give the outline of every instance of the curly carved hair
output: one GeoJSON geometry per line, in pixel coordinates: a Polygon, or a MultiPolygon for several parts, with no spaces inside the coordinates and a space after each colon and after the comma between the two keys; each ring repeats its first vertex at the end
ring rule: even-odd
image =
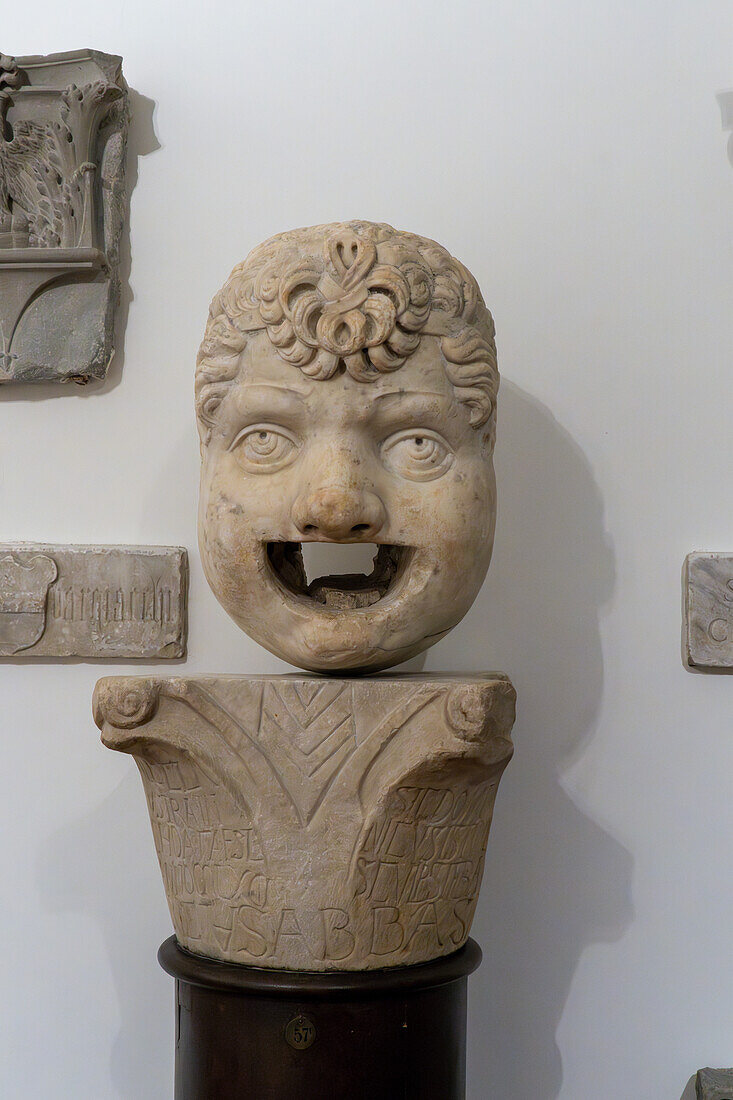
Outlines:
{"type": "Polygon", "coordinates": [[[310,377],[322,381],[335,374],[341,364],[358,381],[369,382],[400,367],[419,345],[422,335],[438,337],[447,375],[458,399],[468,407],[472,427],[485,427],[488,438],[493,445],[499,379],[492,317],[485,305],[475,278],[437,242],[378,223],[354,221],[297,229],[277,235],[258,246],[234,270],[211,304],[205,335],[198,354],[196,378],[197,415],[203,443],[207,443],[219,405],[240,372],[240,358],[249,334],[264,330],[280,356],[310,377]]]}

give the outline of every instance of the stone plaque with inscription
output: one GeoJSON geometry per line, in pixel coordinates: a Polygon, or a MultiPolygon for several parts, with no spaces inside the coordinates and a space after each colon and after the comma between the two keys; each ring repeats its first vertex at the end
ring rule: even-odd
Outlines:
{"type": "Polygon", "coordinates": [[[0,53],[0,382],[81,381],[104,378],[113,352],[114,313],[119,292],[118,271],[120,238],[125,214],[124,166],[128,113],[128,96],[119,57],[88,50],[44,56],[10,57],[0,53]]]}
{"type": "Polygon", "coordinates": [[[183,657],[186,651],[188,566],[186,550],[173,547],[107,546],[65,546],[42,544],[0,544],[0,657],[23,658],[61,657],[170,659],[183,657]]]}
{"type": "Polygon", "coordinates": [[[466,941],[477,900],[498,780],[511,756],[515,694],[506,676],[412,676],[333,680],[301,676],[104,679],[97,685],[94,707],[106,746],[133,754],[143,778],[157,851],[177,939],[188,950],[217,959],[263,967],[309,970],[381,968],[423,962],[458,950],[466,941]]]}
{"type": "Polygon", "coordinates": [[[688,555],[684,570],[685,619],[684,634],[686,663],[693,668],[719,670],[733,669],[733,554],[706,552],[695,552],[688,555]]]}
{"type": "Polygon", "coordinates": [[[706,1068],[700,1070],[696,1077],[696,1100],[733,1100],[733,1069],[714,1069],[706,1068]]]}

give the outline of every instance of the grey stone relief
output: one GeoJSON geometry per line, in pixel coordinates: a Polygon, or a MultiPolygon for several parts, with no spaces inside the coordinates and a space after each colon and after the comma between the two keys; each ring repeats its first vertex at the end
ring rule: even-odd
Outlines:
{"type": "Polygon", "coordinates": [[[696,1078],[696,1100],[733,1100],[733,1069],[714,1069],[706,1068],[699,1071],[696,1078]]]}
{"type": "Polygon", "coordinates": [[[186,550],[174,547],[102,546],[63,546],[18,543],[0,545],[0,657],[23,658],[51,657],[176,659],[186,656],[188,564],[186,550]]]}
{"type": "Polygon", "coordinates": [[[88,381],[105,377],[113,352],[114,313],[119,294],[118,271],[119,243],[126,211],[124,168],[128,115],[127,87],[121,72],[121,58],[87,49],[74,52],[13,58],[0,53],[0,382],[88,381]]]}
{"type": "Polygon", "coordinates": [[[684,572],[684,658],[690,668],[704,670],[733,670],[733,554],[702,552],[693,552],[686,557],[684,572]]]}

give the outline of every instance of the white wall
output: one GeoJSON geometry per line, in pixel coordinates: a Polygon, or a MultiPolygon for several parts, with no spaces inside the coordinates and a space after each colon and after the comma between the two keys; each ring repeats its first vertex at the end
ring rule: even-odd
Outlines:
{"type": "MultiPolygon", "coordinates": [[[[733,10],[726,0],[420,0],[223,2],[35,0],[3,10],[1,49],[18,54],[92,47],[121,54],[134,99],[131,254],[126,335],[110,381],[102,390],[4,388],[0,394],[0,539],[182,543],[192,555],[190,671],[286,671],[282,665],[238,632],[204,585],[195,544],[197,449],[191,399],[193,363],[210,296],[253,244],[283,228],[353,216],[383,220],[438,238],[473,269],[495,314],[503,376],[497,458],[501,506],[496,553],[486,586],[467,620],[429,654],[426,668],[501,667],[518,688],[517,752],[500,788],[474,936],[484,945],[485,963],[471,982],[469,1097],[478,1100],[678,1100],[697,1066],[733,1063],[733,680],[684,672],[680,658],[680,566],[689,549],[733,549],[733,337],[731,229],[732,162],[716,96],[733,85],[733,10]]],[[[172,1091],[172,982],[156,965],[155,951],[171,930],[140,785],[131,758],[102,750],[89,710],[93,683],[113,666],[50,662],[0,665],[2,762],[0,1090],[5,1098],[162,1100],[172,1091]]]]}

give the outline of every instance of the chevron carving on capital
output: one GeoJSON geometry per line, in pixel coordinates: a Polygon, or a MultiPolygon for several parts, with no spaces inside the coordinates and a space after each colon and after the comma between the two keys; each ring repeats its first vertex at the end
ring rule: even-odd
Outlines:
{"type": "Polygon", "coordinates": [[[308,676],[121,678],[99,682],[94,711],[106,745],[134,755],[143,779],[163,879],[178,940],[188,950],[216,959],[258,966],[301,970],[366,969],[419,963],[455,951],[467,938],[482,876],[484,855],[498,782],[511,753],[514,690],[504,676],[427,676],[316,680],[308,676]]]}

